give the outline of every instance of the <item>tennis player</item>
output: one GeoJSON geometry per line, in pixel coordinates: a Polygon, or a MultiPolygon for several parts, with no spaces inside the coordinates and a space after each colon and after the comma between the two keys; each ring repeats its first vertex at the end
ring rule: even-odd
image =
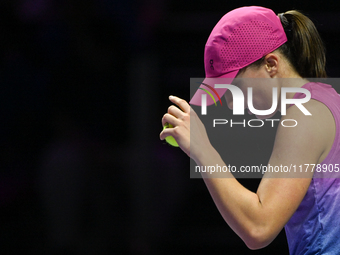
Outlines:
{"type": "MultiPolygon", "coordinates": [[[[271,79],[273,86],[253,86],[253,104],[255,109],[262,110],[270,109],[272,102],[272,91],[275,84],[279,92],[283,87],[303,88],[311,92],[311,99],[302,105],[312,114],[308,117],[295,105],[288,107],[282,119],[294,119],[299,124],[293,128],[287,128],[279,125],[272,153],[268,164],[272,166],[315,164],[315,171],[309,171],[301,178],[267,178],[265,173],[255,194],[244,187],[230,174],[229,178],[209,178],[203,174],[203,178],[214,201],[224,219],[250,249],[258,249],[266,246],[285,228],[290,254],[340,254],[340,179],[328,174],[332,169],[333,173],[339,170],[340,158],[340,97],[330,85],[309,81],[310,78],[326,78],[325,65],[325,51],[319,35],[312,21],[298,11],[290,11],[277,15],[270,9],[252,6],[239,8],[231,11],[221,18],[210,34],[205,47],[204,63],[207,78],[262,78],[271,79]]],[[[174,137],[183,151],[195,161],[197,165],[204,166],[214,165],[227,166],[229,162],[223,162],[220,156],[210,143],[204,126],[197,115],[186,101],[171,95],[170,100],[173,104],[162,118],[162,124],[169,123],[174,127],[166,129],[160,133],[160,140],[170,135],[174,137]]],[[[229,107],[233,109],[233,98],[230,90],[218,89],[218,94],[225,97],[229,107]]],[[[189,103],[197,106],[201,104],[201,94],[206,92],[199,89],[189,103]]],[[[287,94],[289,99],[306,97],[303,93],[287,94]]],[[[237,85],[245,94],[250,84],[243,83],[237,85]]],[[[278,106],[271,116],[280,111],[280,91],[278,95],[278,106]]],[[[207,96],[207,104],[213,104],[212,100],[207,96]]]]}

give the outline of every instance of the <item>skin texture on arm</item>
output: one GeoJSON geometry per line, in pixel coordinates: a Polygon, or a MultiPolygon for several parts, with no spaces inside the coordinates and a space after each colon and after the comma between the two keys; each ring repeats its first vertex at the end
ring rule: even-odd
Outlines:
{"type": "MultiPolygon", "coordinates": [[[[304,197],[311,181],[312,173],[305,173],[302,178],[284,178],[284,173],[277,173],[269,179],[268,172],[262,180],[256,193],[250,191],[244,187],[235,178],[203,178],[213,199],[222,216],[229,225],[243,240],[250,249],[257,249],[266,246],[275,238],[296,210],[304,197]]],[[[320,163],[325,158],[331,147],[335,133],[335,126],[333,117],[327,107],[313,99],[303,105],[311,112],[313,116],[306,116],[295,106],[290,107],[283,118],[297,120],[298,125],[293,128],[279,127],[277,133],[273,151],[269,162],[270,166],[281,166],[312,164],[320,163]]],[[[205,129],[194,112],[190,114],[191,108],[178,98],[174,97],[171,101],[180,106],[181,110],[176,111],[171,107],[170,112],[163,117],[163,123],[168,122],[177,127],[177,131],[170,129],[160,135],[162,140],[168,135],[173,135],[183,150],[196,161],[197,165],[207,166],[216,164],[225,165],[220,156],[207,140],[205,129]],[[190,130],[190,122],[200,128],[202,132],[195,132],[192,143],[189,136],[182,135],[181,130],[190,130]],[[202,148],[207,148],[202,154],[202,148]]]]}
{"type": "MultiPolygon", "coordinates": [[[[254,249],[262,248],[270,243],[278,234],[293,214],[301,202],[307,191],[312,177],[312,173],[303,173],[303,178],[287,178],[286,173],[276,173],[271,176],[265,176],[262,180],[255,195],[243,187],[234,179],[205,179],[208,188],[219,210],[226,221],[235,232],[242,238],[249,248],[254,249]]],[[[304,116],[297,107],[293,106],[288,111],[284,119],[294,119],[298,121],[298,125],[293,128],[287,128],[280,126],[278,130],[274,147],[269,163],[272,166],[281,166],[312,164],[320,163],[324,159],[327,152],[330,148],[331,143],[326,142],[334,140],[334,121],[328,109],[320,103],[313,100],[304,106],[311,111],[313,116],[304,116]],[[330,125],[325,125],[325,123],[330,123],[330,125]]]]}

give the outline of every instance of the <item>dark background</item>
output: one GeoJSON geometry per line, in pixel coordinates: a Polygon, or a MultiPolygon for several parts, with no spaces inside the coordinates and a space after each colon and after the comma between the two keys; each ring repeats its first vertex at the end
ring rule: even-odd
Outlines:
{"type": "MultiPolygon", "coordinates": [[[[189,77],[204,77],[203,59],[204,45],[214,25],[227,12],[237,7],[248,5],[260,5],[271,8],[277,13],[293,9],[303,10],[315,23],[327,47],[327,69],[329,76],[337,77],[339,72],[340,46],[340,9],[332,3],[316,1],[231,1],[127,0],[123,1],[103,0],[90,1],[64,0],[2,0],[0,4],[0,181],[0,254],[240,254],[288,254],[284,231],[270,246],[258,251],[249,251],[238,236],[231,231],[218,212],[202,180],[189,178],[189,159],[183,152],[160,141],[161,119],[170,104],[167,98],[171,94],[189,100],[189,77]]],[[[262,151],[246,133],[240,132],[227,147],[233,160],[250,159],[262,151]]],[[[274,129],[257,138],[270,148],[274,137],[274,129]]],[[[241,179],[241,183],[255,192],[260,179],[241,179]]],[[[263,149],[262,158],[267,160],[270,152],[263,149]]]]}

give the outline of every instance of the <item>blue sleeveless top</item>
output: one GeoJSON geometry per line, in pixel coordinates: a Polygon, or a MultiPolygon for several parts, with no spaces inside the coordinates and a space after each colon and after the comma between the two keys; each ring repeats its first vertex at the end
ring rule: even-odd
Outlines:
{"type": "MultiPolygon", "coordinates": [[[[329,153],[325,159],[321,164],[329,171],[325,172],[319,170],[315,171],[306,195],[296,211],[287,223],[285,227],[290,254],[298,255],[303,254],[333,254],[340,254],[340,171],[340,133],[340,97],[334,89],[330,85],[319,83],[307,83],[302,87],[311,91],[311,97],[325,104],[331,111],[335,120],[336,128],[336,133],[333,145],[329,153]],[[333,170],[332,174],[330,171],[331,167],[333,170]]],[[[305,97],[305,95],[297,92],[293,98],[305,97]]]]}

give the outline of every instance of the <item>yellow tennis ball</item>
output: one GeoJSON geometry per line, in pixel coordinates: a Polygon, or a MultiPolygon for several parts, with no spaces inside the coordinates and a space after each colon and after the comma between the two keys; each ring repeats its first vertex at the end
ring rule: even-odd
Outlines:
{"type": "MultiPolygon", "coordinates": [[[[178,143],[176,141],[173,136],[167,136],[165,139],[167,143],[175,147],[179,147],[178,143]]],[[[163,128],[163,130],[169,127],[170,128],[174,127],[170,124],[166,123],[163,128]]]]}

